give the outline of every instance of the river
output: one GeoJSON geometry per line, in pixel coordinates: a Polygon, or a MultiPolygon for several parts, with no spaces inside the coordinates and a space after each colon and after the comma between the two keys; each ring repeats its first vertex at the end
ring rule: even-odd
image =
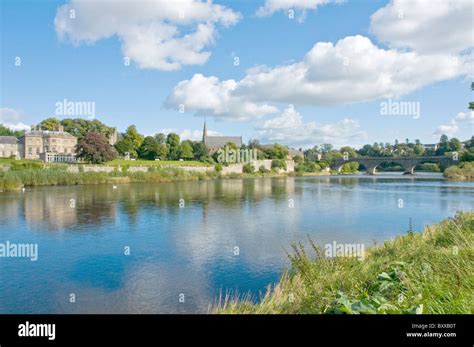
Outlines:
{"type": "Polygon", "coordinates": [[[152,184],[107,185],[27,188],[25,192],[0,192],[0,242],[37,244],[39,257],[35,262],[28,258],[0,257],[0,313],[204,313],[220,293],[251,293],[257,298],[266,286],[277,281],[282,271],[289,266],[287,255],[293,242],[308,243],[308,237],[323,246],[328,243],[359,243],[368,247],[406,232],[411,222],[413,229],[419,231],[426,225],[454,215],[456,210],[474,210],[474,182],[453,182],[443,179],[440,174],[424,174],[405,176],[396,172],[376,176],[356,175],[351,176],[238,179],[152,184]]]}

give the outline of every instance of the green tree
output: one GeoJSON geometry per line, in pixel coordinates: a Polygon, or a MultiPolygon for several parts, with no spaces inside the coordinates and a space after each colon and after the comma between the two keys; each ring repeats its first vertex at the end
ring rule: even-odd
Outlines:
{"type": "Polygon", "coordinates": [[[271,159],[286,159],[289,153],[288,148],[285,147],[279,144],[274,144],[274,145],[264,151],[268,158],[271,159]]]}
{"type": "Polygon", "coordinates": [[[124,155],[128,153],[131,157],[135,158],[138,157],[138,153],[134,146],[134,145],[129,139],[121,138],[115,145],[115,147],[119,154],[124,155]]]}
{"type": "Polygon", "coordinates": [[[1,124],[0,125],[0,136],[13,136],[18,138],[24,135],[24,131],[15,131],[8,128],[1,124]]]}
{"type": "Polygon", "coordinates": [[[69,118],[61,120],[60,124],[64,127],[64,130],[74,136],[78,137],[79,139],[85,136],[89,132],[94,132],[104,134],[109,140],[116,129],[106,125],[97,119],[91,120],[80,118],[74,118],[76,119],[69,118]]]}
{"type": "Polygon", "coordinates": [[[165,134],[161,133],[159,133],[155,135],[155,138],[158,144],[166,144],[166,142],[167,138],[165,134]]]}
{"type": "Polygon", "coordinates": [[[437,155],[443,155],[447,152],[449,151],[449,140],[447,135],[443,134],[444,135],[441,135],[438,148],[436,152],[437,155]]]}
{"type": "Polygon", "coordinates": [[[168,133],[166,142],[169,149],[169,159],[171,160],[175,160],[179,159],[180,151],[180,138],[178,134],[174,133],[168,133]]]}
{"type": "Polygon", "coordinates": [[[208,149],[204,143],[199,141],[196,141],[192,142],[192,148],[195,160],[201,160],[202,157],[207,158],[209,153],[208,149]]]}
{"type": "Polygon", "coordinates": [[[112,160],[117,156],[117,152],[109,143],[108,139],[102,134],[93,132],[89,132],[82,138],[78,142],[76,149],[77,156],[85,161],[97,164],[112,160]]]}
{"type": "Polygon", "coordinates": [[[355,149],[349,146],[344,146],[340,148],[339,152],[344,155],[344,153],[347,153],[349,158],[352,158],[357,157],[357,153],[355,149]]]}
{"type": "Polygon", "coordinates": [[[414,146],[414,154],[418,156],[422,156],[425,152],[425,147],[420,143],[419,143],[414,146]]]}
{"type": "Polygon", "coordinates": [[[58,129],[58,128],[61,124],[61,122],[60,120],[56,118],[51,117],[41,121],[39,125],[42,130],[54,131],[58,129]]]}
{"type": "Polygon", "coordinates": [[[168,157],[169,153],[169,149],[167,145],[165,144],[158,144],[157,149],[157,157],[161,160],[166,160],[168,157]]]}
{"type": "Polygon", "coordinates": [[[141,158],[149,160],[153,160],[159,156],[158,153],[158,147],[159,145],[155,138],[151,136],[146,136],[138,151],[138,156],[141,158]]]}
{"type": "Polygon", "coordinates": [[[450,152],[454,152],[454,151],[458,152],[462,150],[463,148],[462,144],[460,140],[456,138],[452,138],[449,142],[448,144],[448,148],[450,152]]]}
{"type": "Polygon", "coordinates": [[[250,139],[252,140],[249,140],[248,144],[248,148],[251,149],[261,149],[261,146],[259,140],[255,139],[250,139]]]}
{"type": "Polygon", "coordinates": [[[140,134],[137,130],[135,125],[132,125],[127,128],[125,133],[124,135],[124,139],[128,139],[133,145],[135,150],[136,150],[140,147],[144,140],[144,136],[140,134]]]}
{"type": "Polygon", "coordinates": [[[179,154],[180,158],[187,160],[193,159],[194,157],[193,148],[191,142],[188,140],[182,142],[179,148],[179,154]]]}

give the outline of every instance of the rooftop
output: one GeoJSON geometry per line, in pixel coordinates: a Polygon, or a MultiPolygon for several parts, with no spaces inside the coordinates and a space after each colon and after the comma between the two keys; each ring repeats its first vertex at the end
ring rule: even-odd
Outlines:
{"type": "Polygon", "coordinates": [[[66,132],[62,131],[58,131],[38,130],[33,130],[25,133],[25,135],[34,136],[59,136],[66,137],[75,138],[74,136],[66,132]]]}
{"type": "Polygon", "coordinates": [[[16,137],[12,136],[0,136],[0,144],[16,144],[18,143],[18,139],[16,137]]]}
{"type": "Polygon", "coordinates": [[[211,148],[215,148],[224,147],[227,143],[231,142],[238,146],[239,148],[242,144],[242,137],[238,136],[206,136],[204,139],[205,144],[209,147],[211,148]]]}

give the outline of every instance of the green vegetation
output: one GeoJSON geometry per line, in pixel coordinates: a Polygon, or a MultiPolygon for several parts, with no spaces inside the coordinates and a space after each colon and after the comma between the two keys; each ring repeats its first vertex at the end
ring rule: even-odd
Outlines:
{"type": "Polygon", "coordinates": [[[444,171],[444,176],[450,179],[459,180],[474,180],[474,162],[464,162],[457,166],[452,166],[448,168],[444,171]]]}
{"type": "Polygon", "coordinates": [[[286,164],[285,160],[281,159],[273,159],[271,163],[271,166],[273,170],[286,170],[287,167],[286,164]]]}
{"type": "Polygon", "coordinates": [[[50,131],[57,130],[59,126],[64,126],[64,131],[69,133],[79,139],[83,138],[89,132],[101,133],[108,138],[112,136],[115,131],[115,128],[109,127],[97,119],[91,120],[86,119],[82,118],[68,118],[61,120],[52,117],[46,119],[42,121],[39,125],[42,130],[48,130],[50,131]]]}
{"type": "Polygon", "coordinates": [[[317,173],[321,172],[321,168],[319,165],[312,161],[306,160],[306,161],[298,163],[295,167],[295,171],[297,174],[310,173],[317,173]]]}
{"type": "Polygon", "coordinates": [[[98,164],[108,161],[112,160],[117,157],[117,151],[110,145],[106,136],[100,133],[92,132],[88,132],[84,137],[80,139],[76,147],[76,150],[78,158],[87,162],[98,164]]]}
{"type": "Polygon", "coordinates": [[[5,191],[18,190],[25,186],[73,185],[92,184],[119,183],[142,182],[169,182],[174,181],[197,180],[217,177],[217,174],[213,172],[204,173],[190,172],[177,168],[154,168],[148,172],[120,172],[116,171],[111,173],[101,172],[80,172],[74,173],[58,168],[35,170],[27,170],[0,172],[0,191],[5,191]]]}
{"type": "Polygon", "coordinates": [[[251,174],[255,172],[255,169],[253,165],[249,163],[246,163],[248,164],[243,165],[243,173],[246,173],[251,174]]]}
{"type": "Polygon", "coordinates": [[[356,162],[348,162],[350,163],[346,163],[342,166],[341,171],[340,173],[344,174],[348,174],[357,173],[359,168],[359,164],[356,162]]]}
{"type": "Polygon", "coordinates": [[[292,264],[291,269],[283,275],[279,283],[269,288],[258,304],[250,295],[238,298],[228,295],[224,298],[220,298],[218,305],[213,311],[217,313],[269,313],[314,314],[329,313],[362,314],[385,313],[470,314],[474,313],[474,212],[459,212],[454,218],[445,220],[438,224],[427,227],[422,233],[409,233],[366,250],[364,261],[351,257],[326,258],[322,250],[311,241],[311,249],[316,253],[314,257],[309,256],[303,244],[293,245],[293,253],[289,256],[292,264]]]}
{"type": "Polygon", "coordinates": [[[123,166],[121,167],[128,166],[148,166],[146,167],[153,166],[208,166],[204,163],[199,161],[190,161],[168,160],[161,160],[157,161],[153,160],[130,160],[116,159],[111,161],[104,163],[104,165],[113,166],[123,166]]]}
{"type": "Polygon", "coordinates": [[[419,164],[415,169],[417,171],[423,171],[436,172],[440,172],[441,170],[439,164],[433,163],[421,163],[423,164],[419,164]]]}
{"type": "Polygon", "coordinates": [[[0,136],[13,136],[18,138],[24,135],[24,131],[15,131],[8,128],[1,124],[0,125],[0,136]]]}

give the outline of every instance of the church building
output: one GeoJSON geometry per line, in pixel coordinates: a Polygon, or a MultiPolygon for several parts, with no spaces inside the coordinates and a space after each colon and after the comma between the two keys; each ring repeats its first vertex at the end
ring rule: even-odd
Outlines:
{"type": "Polygon", "coordinates": [[[239,149],[242,144],[242,136],[208,136],[207,133],[206,121],[204,122],[202,142],[206,145],[208,149],[210,154],[212,154],[216,152],[230,142],[235,144],[239,149]]]}

